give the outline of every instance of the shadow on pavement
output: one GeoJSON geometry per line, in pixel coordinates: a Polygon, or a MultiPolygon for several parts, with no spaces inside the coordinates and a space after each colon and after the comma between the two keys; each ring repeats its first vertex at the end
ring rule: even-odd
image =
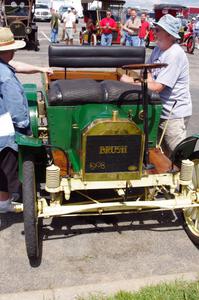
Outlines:
{"type": "Polygon", "coordinates": [[[4,230],[9,227],[13,225],[14,224],[19,223],[23,223],[23,214],[21,213],[15,214],[17,213],[6,213],[4,214],[0,214],[0,231],[4,230]]]}
{"type": "Polygon", "coordinates": [[[109,232],[117,232],[120,234],[125,231],[147,230],[152,231],[165,231],[182,230],[183,222],[180,211],[175,213],[171,211],[157,211],[153,212],[152,211],[148,212],[126,214],[101,216],[86,216],[53,218],[51,224],[43,226],[42,232],[43,236],[43,240],[56,239],[71,238],[78,235],[83,234],[87,234],[109,232]]]}

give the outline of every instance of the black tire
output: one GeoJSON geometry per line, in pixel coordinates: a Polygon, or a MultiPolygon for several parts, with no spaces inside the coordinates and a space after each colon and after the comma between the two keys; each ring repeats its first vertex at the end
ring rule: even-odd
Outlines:
{"type": "Polygon", "coordinates": [[[193,54],[195,47],[195,40],[192,36],[188,38],[187,43],[187,51],[189,54],[193,54]]]}
{"type": "Polygon", "coordinates": [[[41,49],[37,46],[35,46],[35,50],[34,48],[35,52],[37,52],[41,49]]]}
{"type": "Polygon", "coordinates": [[[24,224],[25,240],[27,253],[28,257],[31,260],[36,259],[40,256],[39,249],[39,237],[38,220],[37,203],[36,190],[35,169],[34,162],[32,156],[28,156],[30,157],[26,157],[23,163],[23,183],[22,187],[23,193],[23,201],[24,209],[23,213],[24,217],[24,224]]]}
{"type": "MultiPolygon", "coordinates": [[[[196,246],[199,246],[199,208],[196,207],[194,208],[195,207],[191,208],[183,209],[183,217],[185,222],[184,223],[184,228],[187,234],[192,241],[196,246]]],[[[199,187],[199,178],[197,177],[199,173],[199,151],[195,151],[189,158],[190,160],[194,162],[194,170],[192,183],[194,190],[198,189],[199,187]],[[196,177],[196,173],[197,171],[197,175],[196,177]]]]}

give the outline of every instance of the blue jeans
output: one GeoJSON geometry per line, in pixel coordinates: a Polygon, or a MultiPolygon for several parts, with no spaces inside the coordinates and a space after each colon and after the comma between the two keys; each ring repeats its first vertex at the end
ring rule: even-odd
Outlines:
{"type": "Polygon", "coordinates": [[[135,46],[135,47],[139,46],[140,41],[138,36],[134,36],[128,35],[126,38],[126,46],[135,46]]]}
{"type": "Polygon", "coordinates": [[[141,46],[145,47],[145,39],[143,38],[139,38],[140,41],[139,46],[141,46]]]}
{"type": "Polygon", "coordinates": [[[101,46],[111,46],[112,44],[112,34],[102,34],[101,37],[101,46]]]}
{"type": "Polygon", "coordinates": [[[126,45],[126,40],[128,36],[128,33],[126,31],[122,30],[121,34],[122,34],[120,42],[121,45],[126,45]]]}
{"type": "Polygon", "coordinates": [[[58,27],[57,29],[53,28],[51,31],[51,43],[57,43],[58,31],[58,27]]]}

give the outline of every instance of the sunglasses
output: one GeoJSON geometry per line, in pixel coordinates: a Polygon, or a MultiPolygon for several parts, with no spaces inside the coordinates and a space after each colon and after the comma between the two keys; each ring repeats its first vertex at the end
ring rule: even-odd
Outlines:
{"type": "Polygon", "coordinates": [[[163,29],[157,27],[155,28],[154,29],[154,30],[156,33],[164,31],[163,29]]]}

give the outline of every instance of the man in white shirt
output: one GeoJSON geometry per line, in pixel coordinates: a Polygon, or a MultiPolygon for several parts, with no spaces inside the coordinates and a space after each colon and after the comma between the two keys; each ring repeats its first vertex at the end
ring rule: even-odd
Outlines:
{"type": "MultiPolygon", "coordinates": [[[[162,103],[162,112],[159,127],[159,139],[164,131],[164,135],[162,147],[165,154],[170,157],[175,148],[182,140],[186,138],[186,132],[189,119],[192,114],[192,104],[189,86],[190,85],[189,72],[189,63],[186,55],[184,51],[177,41],[180,37],[178,33],[179,29],[179,23],[177,19],[169,14],[165,14],[158,22],[154,23],[155,27],[156,39],[157,48],[156,46],[148,59],[147,63],[165,63],[169,66],[158,69],[152,69],[152,71],[148,73],[148,88],[151,90],[159,93],[162,103]]],[[[122,75],[121,81],[128,83],[136,84],[133,79],[126,75],[122,75]]]]}
{"type": "Polygon", "coordinates": [[[76,18],[74,14],[71,9],[72,8],[68,8],[67,12],[63,14],[63,16],[62,18],[64,22],[65,34],[65,39],[66,45],[73,45],[73,40],[74,34],[76,31],[76,18]]]}

